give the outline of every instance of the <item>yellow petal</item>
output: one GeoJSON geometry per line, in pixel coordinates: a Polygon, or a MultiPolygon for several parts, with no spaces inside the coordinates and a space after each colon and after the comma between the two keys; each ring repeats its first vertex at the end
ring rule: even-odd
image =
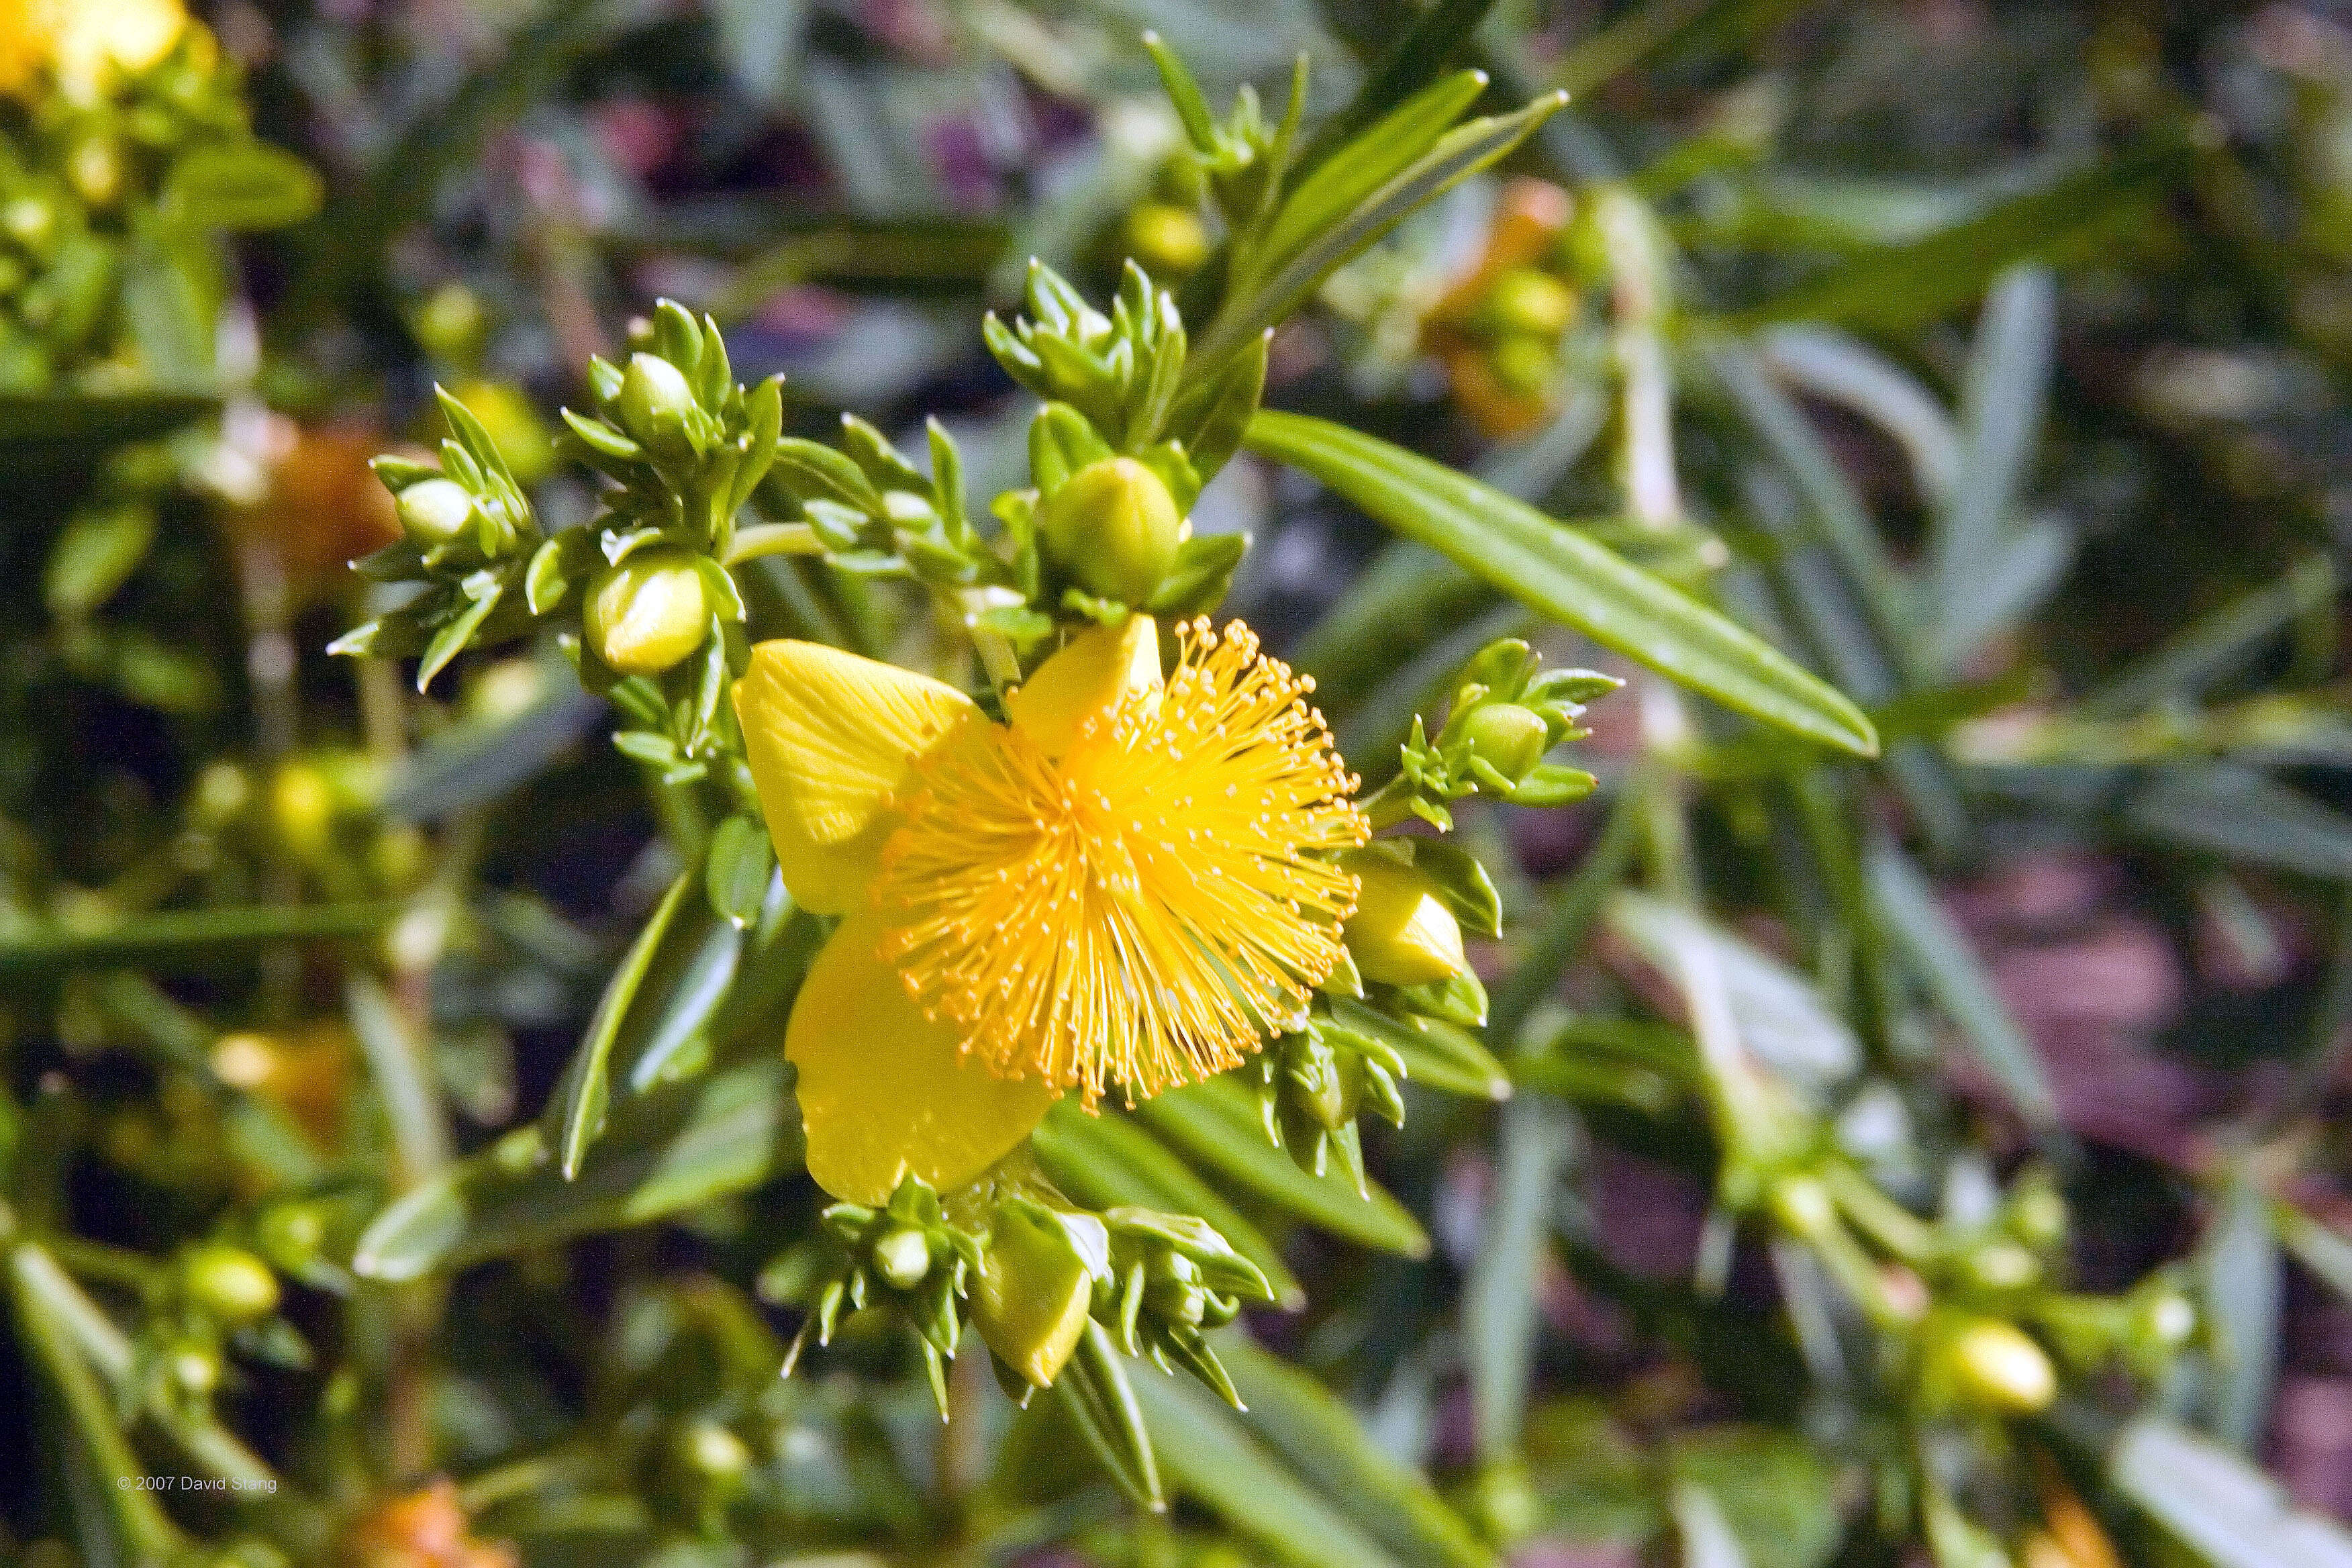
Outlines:
{"type": "Polygon", "coordinates": [[[842,913],[859,902],[893,823],[884,809],[919,756],[978,710],[966,696],[938,680],[820,645],[780,639],[757,645],[734,695],[753,775],[786,886],[802,906],[821,913],[842,913]]]}
{"type": "Polygon", "coordinates": [[[1022,1142],[1051,1106],[1055,1092],[1040,1079],[1003,1080],[961,1052],[953,1026],[928,1021],[878,952],[886,930],[879,915],[862,912],[847,919],[819,954],[800,993],[787,1027],[786,1055],[799,1071],[796,1090],[807,1135],[806,1168],[822,1187],[843,1201],[879,1205],[908,1173],[943,1192],[966,1185],[1022,1142]]]}
{"type": "Polygon", "coordinates": [[[1123,696],[1132,692],[1146,702],[1157,703],[1163,684],[1156,626],[1151,616],[1134,613],[1115,627],[1092,626],[1044,662],[1026,682],[1006,698],[1007,715],[1052,755],[1063,753],[1088,719],[1110,713],[1123,696]]]}

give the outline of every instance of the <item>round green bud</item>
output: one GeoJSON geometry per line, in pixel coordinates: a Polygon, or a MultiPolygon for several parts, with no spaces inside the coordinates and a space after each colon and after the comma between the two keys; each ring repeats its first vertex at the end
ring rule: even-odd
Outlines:
{"type": "Polygon", "coordinates": [[[1158,278],[1180,278],[1196,270],[1207,258],[1212,239],[1198,215],[1185,207],[1164,202],[1143,202],[1129,214],[1125,228],[1126,251],[1149,273],[1158,278]]]}
{"type": "Polygon", "coordinates": [[[1092,1300],[1092,1282],[1088,1271],[1061,1226],[1053,1218],[1008,1205],[997,1213],[971,1297],[972,1321],[993,1353],[1034,1387],[1050,1386],[1076,1347],[1086,1327],[1092,1300]]]}
{"type": "Polygon", "coordinates": [[[2019,1192],[2012,1200],[2009,1216],[2011,1231],[2030,1246],[2040,1247],[2054,1246],[2065,1237],[2070,1221],[2068,1205],[2063,1196],[2049,1184],[2035,1184],[2019,1192]]]}
{"type": "Polygon", "coordinates": [[[1458,922],[1424,875],[1383,855],[1358,852],[1341,857],[1344,867],[1357,876],[1359,888],[1356,910],[1344,925],[1344,939],[1358,970],[1364,978],[1389,984],[1410,986],[1451,980],[1468,967],[1458,922]]]}
{"type": "Polygon", "coordinates": [[[725,1426],[710,1421],[696,1421],[680,1429],[676,1437],[678,1457],[688,1470],[695,1474],[722,1482],[739,1479],[750,1468],[752,1455],[740,1436],[725,1426]]]}
{"type": "Polygon", "coordinates": [[[452,280],[436,289],[419,306],[413,323],[418,339],[428,351],[446,360],[460,363],[469,361],[479,350],[488,329],[488,314],[478,295],[465,283],[452,280]]]}
{"type": "Polygon", "coordinates": [[[243,813],[253,799],[253,782],[246,770],[232,762],[219,761],[207,764],[199,775],[191,795],[190,816],[201,826],[215,829],[226,826],[243,813]]]}
{"type": "Polygon", "coordinates": [[[656,455],[683,461],[696,455],[688,421],[698,409],[697,398],[684,374],[668,361],[652,353],[637,353],[631,356],[616,402],[616,411],[626,433],[656,455]]]}
{"type": "Polygon", "coordinates": [[[1558,359],[1552,345],[1541,338],[1515,334],[1497,341],[1490,351],[1487,360],[1495,378],[1508,391],[1527,396],[1540,394],[1550,384],[1558,359]]]}
{"type": "Polygon", "coordinates": [[[1943,1348],[1955,1390],[1969,1403],[2007,1414],[2032,1414],[2047,1407],[2056,1396],[2054,1366],[2042,1347],[2014,1325],[1999,1320],[1980,1319],[1968,1323],[1950,1335],[1943,1348]]]}
{"type": "Polygon", "coordinates": [[[1206,1293],[1198,1284],[1172,1280],[1154,1280],[1146,1285],[1144,1301],[1154,1314],[1168,1321],[1197,1326],[1202,1323],[1207,1306],[1206,1293]]]}
{"type": "Polygon", "coordinates": [[[186,1394],[199,1396],[209,1394],[218,1385],[222,1370],[219,1356],[208,1348],[188,1343],[173,1352],[164,1363],[170,1376],[186,1394]]]}
{"type": "Polygon", "coordinates": [[[56,214],[49,203],[34,196],[21,196],[8,202],[0,211],[0,227],[13,242],[26,248],[37,251],[44,248],[56,230],[56,214]]]}
{"type": "Polygon", "coordinates": [[[1121,457],[1097,461],[1073,474],[1046,501],[1042,521],[1042,541],[1048,559],[1090,593],[1130,605],[1145,605],[1171,567],[1184,535],[1184,522],[1165,484],[1149,467],[1132,458],[1121,457]]]}
{"type": "Polygon", "coordinates": [[[678,547],[659,545],[637,551],[595,574],[584,608],[584,630],[591,647],[610,668],[625,675],[659,675],[674,667],[701,646],[708,633],[709,605],[701,574],[691,552],[678,547]]]}
{"type": "Polygon", "coordinates": [[[474,496],[457,481],[445,478],[424,479],[399,492],[394,507],[403,530],[413,544],[426,550],[465,542],[474,535],[478,504],[474,496]]]}
{"type": "Polygon", "coordinates": [[[920,1283],[929,1271],[930,1255],[928,1241],[920,1230],[903,1227],[889,1231],[873,1245],[873,1257],[877,1273],[894,1289],[908,1290],[920,1283]]]}
{"type": "Polygon", "coordinates": [[[1488,331],[1496,337],[1524,336],[1539,339],[1557,339],[1575,317],[1575,298],[1566,285],[1552,274],[1531,268],[1518,268],[1504,272],[1492,285],[1480,315],[1488,331]]]}
{"type": "Polygon", "coordinates": [[[213,1316],[232,1326],[242,1326],[268,1317],[278,1306],[280,1292],[277,1279],[261,1258],[239,1247],[208,1242],[191,1250],[184,1265],[189,1296],[213,1316]]]}
{"type": "Polygon", "coordinates": [[[2179,1290],[2151,1292],[2134,1303],[2131,1322],[2131,1334],[2150,1348],[2165,1352],[2176,1351],[2187,1343],[2197,1326],[2197,1309],[2188,1297],[2179,1290]]]}
{"type": "Polygon", "coordinates": [[[1465,732],[1474,753],[1507,779],[1517,783],[1533,770],[1546,751],[1549,732],[1544,719],[1530,710],[1514,702],[1491,702],[1475,709],[1465,722],[1465,732]]]}
{"type": "Polygon", "coordinates": [[[1972,1283],[1990,1289],[2015,1289],[2033,1282],[2041,1274],[2041,1264],[2032,1252],[2013,1241],[1994,1240],[1976,1248],[1964,1257],[1963,1265],[1972,1283]]]}
{"type": "Polygon", "coordinates": [[[123,191],[124,180],[123,162],[110,139],[94,136],[73,149],[67,162],[67,176],[76,194],[92,208],[110,208],[123,191]]]}
{"type": "Polygon", "coordinates": [[[1823,1235],[1836,1224],[1836,1205],[1826,1185],[1817,1178],[1807,1175],[1790,1175],[1774,1184],[1768,1196],[1772,1214],[1780,1225],[1793,1235],[1809,1237],[1823,1235]]]}
{"type": "Polygon", "coordinates": [[[304,1268],[318,1258],[326,1240],[326,1219],[317,1205],[298,1202],[278,1204],[264,1211],[257,1219],[255,1233],[257,1248],[278,1268],[291,1272],[304,1268]]]}

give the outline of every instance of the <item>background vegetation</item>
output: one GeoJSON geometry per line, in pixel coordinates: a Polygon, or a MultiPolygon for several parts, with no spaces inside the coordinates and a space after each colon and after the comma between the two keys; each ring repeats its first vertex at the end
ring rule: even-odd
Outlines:
{"type": "MultiPolygon", "coordinates": [[[[0,875],[1,1247],[0,1542],[25,1563],[1318,1564],[2337,1568],[2351,1556],[2352,1189],[2343,1123],[2352,1013],[2352,721],[2337,627],[2352,505],[2352,26],[2321,5],[1256,0],[621,0],[538,8],[502,0],[227,0],[120,79],[28,63],[39,6],[0,15],[0,875]],[[366,459],[451,439],[550,534],[604,517],[559,410],[614,412],[589,363],[721,331],[736,378],[785,377],[768,436],[849,450],[894,495],[935,484],[947,449],[976,503],[1029,480],[1034,393],[1069,395],[980,324],[1044,317],[1033,256],[1099,307],[1148,276],[1182,309],[1196,362],[1265,342],[1265,412],[1193,507],[1195,579],[1308,673],[1352,767],[1454,816],[1502,920],[1473,950],[1486,1001],[1401,1040],[1402,1125],[1345,1121],[1320,1176],[1272,1148],[1235,1096],[1048,1119],[1036,1156],[1072,1196],[1211,1218],[1277,1298],[1209,1339],[1245,1411],[1139,1363],[1114,1414],[1002,1398],[976,1353],[952,1369],[862,1319],[780,1379],[810,1312],[819,1220],[779,1041],[817,928],[778,903],[664,691],[583,689],[518,554],[504,620],[463,570],[427,566],[366,459]],[[1625,680],[1575,688],[1590,731],[1524,799],[1573,804],[1513,804],[1440,754],[1507,638],[1625,680]],[[1256,274],[1224,247],[1306,54],[1299,151],[1256,274]],[[1147,28],[1199,79],[1213,123],[1155,69],[1147,28]],[[1415,173],[1412,193],[1311,177],[1320,167],[1415,173]],[[1705,603],[1858,704],[1768,659],[1705,603]],[[903,479],[840,415],[918,458],[903,479]]],[[[760,526],[846,531],[738,562],[750,631],[945,665],[955,552],[925,555],[901,513],[829,519],[788,476],[760,526]]]]}

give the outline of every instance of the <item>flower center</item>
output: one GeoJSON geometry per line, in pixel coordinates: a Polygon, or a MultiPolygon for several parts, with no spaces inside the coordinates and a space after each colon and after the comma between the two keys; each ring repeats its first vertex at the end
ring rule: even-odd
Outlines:
{"type": "Polygon", "coordinates": [[[919,785],[884,853],[876,897],[895,923],[883,950],[927,1015],[958,1026],[964,1047],[1003,1077],[1037,1076],[1095,1104],[1109,1082],[1121,1083],[1130,1102],[1235,1066],[1268,1035],[1291,1026],[1343,952],[1339,926],[1354,908],[1355,880],[1328,858],[1367,838],[1366,822],[1349,800],[1358,783],[1337,755],[1322,717],[1305,701],[1312,683],[1259,653],[1257,638],[1237,621],[1218,633],[1202,618],[1178,627],[1181,655],[1157,703],[1130,698],[1089,721],[1058,760],[1016,727],[971,723],[919,764],[919,785]]]}

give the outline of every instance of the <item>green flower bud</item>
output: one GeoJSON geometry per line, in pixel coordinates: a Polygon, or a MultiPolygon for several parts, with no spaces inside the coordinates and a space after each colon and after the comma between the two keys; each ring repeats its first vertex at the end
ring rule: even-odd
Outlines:
{"type": "Polygon", "coordinates": [[[243,813],[253,798],[253,782],[246,770],[232,762],[217,761],[206,765],[197,779],[191,796],[190,816],[197,825],[212,830],[225,826],[243,813]]]}
{"type": "Polygon", "coordinates": [[[2063,1195],[2046,1183],[2038,1183],[2019,1192],[2012,1200],[2009,1218],[2011,1230],[2030,1247],[2043,1247],[2053,1246],[2064,1239],[2069,1225],[2068,1205],[2063,1195]]]}
{"type": "Polygon", "coordinates": [[[2186,1295],[2172,1289],[2143,1293],[2132,1305],[2130,1334],[2150,1351],[2161,1354],[2176,1351],[2187,1343],[2197,1326],[2197,1309],[2186,1295]]]}
{"type": "Polygon", "coordinates": [[[1771,1189],[1769,1197],[1771,1211],[1778,1223],[1793,1235],[1810,1237],[1824,1234],[1836,1224],[1836,1207],[1826,1185],[1817,1178],[1805,1175],[1792,1175],[1777,1182],[1771,1189]]]}
{"type": "Polygon", "coordinates": [[[619,419],[628,434],[656,455],[683,462],[697,455],[689,422],[698,409],[697,398],[684,374],[667,360],[643,352],[631,355],[616,402],[619,419]]]}
{"type": "Polygon", "coordinates": [[[1517,268],[1505,272],[1494,281],[1480,315],[1488,331],[1496,337],[1522,336],[1555,340],[1575,318],[1576,300],[1566,285],[1551,274],[1531,268],[1517,268]]]}
{"type": "Polygon", "coordinates": [[[231,1326],[241,1326],[265,1318],[277,1309],[281,1296],[277,1279],[261,1258],[239,1247],[210,1242],[192,1249],[183,1265],[189,1296],[211,1314],[231,1326]]]}
{"type": "Polygon", "coordinates": [[[1144,605],[1170,569],[1186,527],[1165,484],[1148,466],[1125,457],[1095,461],[1072,475],[1046,501],[1042,521],[1042,540],[1047,557],[1089,593],[1131,605],[1144,605]]]}
{"type": "Polygon", "coordinates": [[[1146,1306],[1157,1316],[1168,1321],[1197,1326],[1202,1323],[1208,1305],[1206,1292],[1197,1284],[1171,1279],[1152,1280],[1146,1286],[1144,1299],[1146,1306]]]}
{"type": "Polygon", "coordinates": [[[218,1384],[222,1369],[218,1354],[201,1345],[186,1344],[173,1352],[164,1363],[168,1374],[185,1394],[200,1396],[210,1394],[218,1384]]]}
{"type": "Polygon", "coordinates": [[[1514,783],[1525,777],[1542,758],[1549,732],[1543,718],[1529,709],[1511,702],[1491,702],[1476,708],[1467,718],[1464,731],[1474,753],[1514,783]]]}
{"type": "Polygon", "coordinates": [[[1047,1213],[1009,1203],[998,1210],[971,1299],[973,1323],[995,1355],[1033,1386],[1049,1386],[1074,1352],[1088,1321],[1093,1289],[1090,1272],[1059,1224],[1047,1213]]]}
{"type": "Polygon", "coordinates": [[[10,201],[0,211],[0,226],[12,241],[28,249],[38,251],[44,249],[56,230],[56,212],[47,202],[33,196],[22,196],[10,201]]]}
{"type": "Polygon", "coordinates": [[[1342,858],[1342,864],[1359,878],[1357,909],[1344,925],[1344,938],[1358,970],[1367,979],[1403,987],[1450,980],[1467,969],[1458,922],[1422,873],[1378,853],[1352,853],[1342,858]]]}
{"type": "Polygon", "coordinates": [[[1197,269],[1207,258],[1212,244],[1208,233],[1197,214],[1182,206],[1162,202],[1144,202],[1129,213],[1125,227],[1126,250],[1143,268],[1156,278],[1181,278],[1197,269]]]}
{"type": "Polygon", "coordinates": [[[751,1455],[743,1441],[729,1427],[711,1421],[695,1421],[676,1434],[677,1452],[685,1468],[695,1474],[723,1483],[741,1478],[751,1466],[751,1455]]]}
{"type": "Polygon", "coordinates": [[[1547,340],[1523,335],[1512,335],[1497,341],[1488,353],[1488,363],[1495,378],[1507,391],[1526,396],[1541,394],[1550,384],[1557,365],[1557,353],[1547,340]]]}
{"type": "Polygon", "coordinates": [[[326,1239],[326,1219],[320,1208],[312,1204],[297,1202],[276,1205],[260,1214],[256,1223],[255,1242],[263,1255],[279,1268],[290,1272],[299,1270],[318,1259],[326,1239]]]}
{"type": "Polygon", "coordinates": [[[584,629],[591,647],[610,668],[626,675],[657,675],[671,668],[701,646],[707,635],[709,611],[700,572],[692,554],[680,547],[658,545],[640,550],[599,572],[593,581],[584,611],[584,629]]]}
{"type": "Polygon", "coordinates": [[[110,140],[95,136],[73,149],[67,162],[67,176],[76,194],[93,208],[109,208],[121,194],[124,182],[123,162],[110,140]]]}
{"type": "Polygon", "coordinates": [[[394,507],[404,531],[413,544],[427,550],[472,539],[477,517],[477,499],[457,481],[444,478],[424,479],[399,492],[394,507]]]}
{"type": "Polygon", "coordinates": [[[1962,1263],[1971,1282],[1990,1289],[2014,1289],[2031,1283],[2040,1276],[2040,1263],[2031,1252],[2012,1241],[1992,1241],[1967,1254],[1962,1263]]]}
{"type": "Polygon", "coordinates": [[[872,1249],[877,1271],[893,1288],[903,1290],[911,1289],[924,1279],[931,1267],[929,1243],[921,1231],[911,1228],[895,1228],[878,1239],[872,1249]]]}
{"type": "Polygon", "coordinates": [[[1941,1348],[1954,1390],[1969,1403],[2006,1414],[2031,1414],[2048,1407],[2056,1394],[2055,1373],[2048,1354],[2035,1342],[2011,1323],[1979,1318],[1951,1334],[1941,1348]]]}

